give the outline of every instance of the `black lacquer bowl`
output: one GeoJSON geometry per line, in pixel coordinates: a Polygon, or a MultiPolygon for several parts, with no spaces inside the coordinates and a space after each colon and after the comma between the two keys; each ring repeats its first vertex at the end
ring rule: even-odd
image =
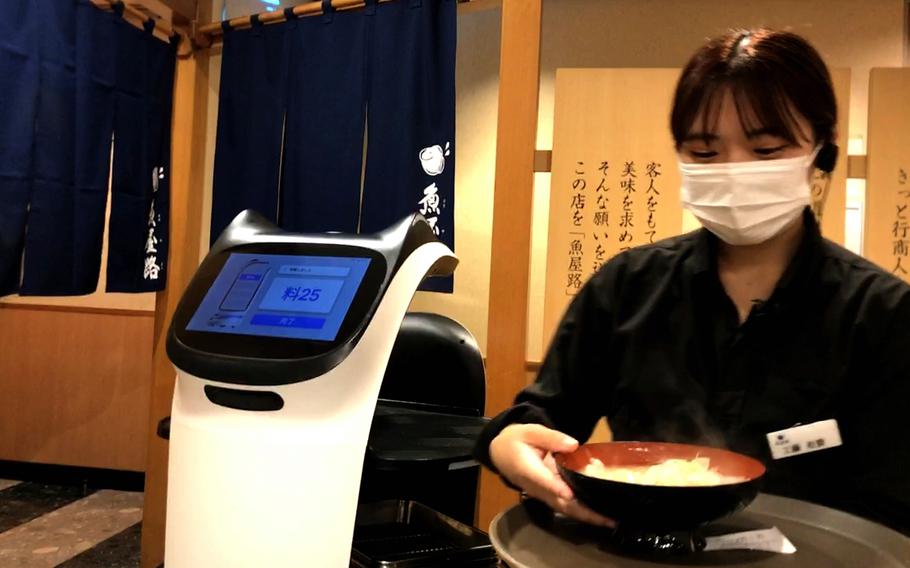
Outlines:
{"type": "Polygon", "coordinates": [[[615,520],[623,531],[644,532],[652,534],[667,533],[678,531],[691,532],[703,525],[743,509],[757,496],[765,469],[764,465],[753,458],[722,449],[692,445],[651,442],[613,442],[582,445],[574,452],[555,455],[555,459],[560,472],[579,500],[593,510],[615,520]],[[580,473],[592,458],[597,458],[606,466],[645,466],[656,465],[670,459],[692,460],[697,457],[709,457],[711,469],[723,475],[743,478],[740,482],[708,486],[655,486],[605,480],[580,473]]]}

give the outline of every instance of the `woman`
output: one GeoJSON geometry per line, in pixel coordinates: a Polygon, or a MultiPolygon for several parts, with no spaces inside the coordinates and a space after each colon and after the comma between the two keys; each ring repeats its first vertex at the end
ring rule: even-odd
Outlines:
{"type": "Polygon", "coordinates": [[[910,348],[910,286],[822,237],[811,209],[809,180],[817,167],[830,172],[835,162],[836,103],[829,74],[818,53],[803,38],[788,32],[758,29],[732,32],[708,42],[690,59],[677,85],[670,125],[679,155],[683,203],[702,223],[705,229],[619,254],[596,273],[572,302],[555,335],[536,382],[519,394],[513,406],[495,418],[478,441],[478,457],[507,481],[563,513],[595,524],[613,523],[579,504],[554,468],[551,452],[572,451],[605,416],[617,440],[658,440],[723,446],[761,459],[768,469],[763,490],[833,506],[910,532],[910,348]],[[782,448],[789,456],[774,460],[768,434],[829,420],[823,439],[812,440],[811,448],[782,448]]]}

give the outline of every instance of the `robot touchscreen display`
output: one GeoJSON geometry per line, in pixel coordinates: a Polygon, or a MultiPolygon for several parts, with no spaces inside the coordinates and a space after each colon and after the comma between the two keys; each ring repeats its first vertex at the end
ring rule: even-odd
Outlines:
{"type": "Polygon", "coordinates": [[[188,331],[250,335],[320,341],[334,341],[371,262],[370,258],[231,253],[186,327],[188,331]]]}

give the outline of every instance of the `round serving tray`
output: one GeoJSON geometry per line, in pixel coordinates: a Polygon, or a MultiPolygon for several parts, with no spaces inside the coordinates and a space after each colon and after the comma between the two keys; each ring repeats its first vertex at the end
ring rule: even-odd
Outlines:
{"type": "Polygon", "coordinates": [[[757,551],[740,550],[700,552],[677,555],[633,556],[604,544],[607,535],[604,530],[550,515],[540,514],[526,504],[519,504],[499,514],[490,525],[490,539],[501,558],[510,568],[581,568],[703,566],[764,568],[783,567],[818,568],[910,568],[910,538],[883,526],[840,511],[796,500],[768,495],[760,495],[746,510],[709,526],[704,532],[706,536],[773,527],[780,529],[798,549],[791,555],[757,551]]]}

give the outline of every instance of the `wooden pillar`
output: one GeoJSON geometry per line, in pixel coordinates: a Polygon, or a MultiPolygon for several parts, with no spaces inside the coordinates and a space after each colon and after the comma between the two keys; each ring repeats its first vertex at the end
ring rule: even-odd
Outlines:
{"type": "Polygon", "coordinates": [[[206,123],[208,50],[197,50],[177,60],[172,124],[171,165],[170,255],[166,290],[157,293],[156,302],[152,385],[149,414],[149,435],[142,534],[141,568],[155,568],[163,562],[168,442],[157,437],[156,430],[159,421],[170,414],[175,377],[175,371],[165,352],[166,337],[171,317],[182,294],[199,263],[206,123]]]}
{"type": "MultiPolygon", "coordinates": [[[[526,383],[525,368],[534,166],[537,126],[542,0],[503,0],[500,72],[491,261],[487,357],[487,415],[493,415],[510,405],[515,395],[526,383]]],[[[485,528],[497,513],[517,501],[515,493],[504,486],[496,477],[485,470],[481,480],[477,526],[485,528]]]]}

